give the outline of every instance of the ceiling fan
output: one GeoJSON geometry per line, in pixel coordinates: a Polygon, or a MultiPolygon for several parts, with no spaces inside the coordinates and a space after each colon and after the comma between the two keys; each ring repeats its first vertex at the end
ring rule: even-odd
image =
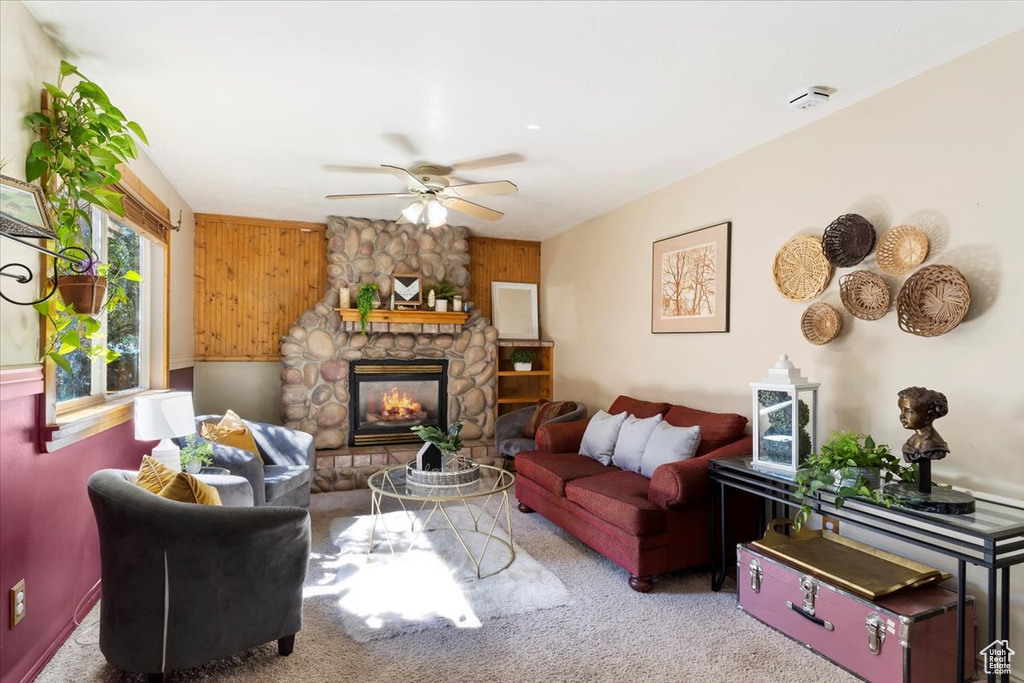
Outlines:
{"type": "Polygon", "coordinates": [[[408,191],[400,193],[383,193],[327,195],[326,199],[344,199],[381,197],[412,198],[416,200],[402,211],[397,223],[425,223],[430,227],[440,227],[447,222],[447,208],[489,221],[499,220],[504,213],[467,200],[466,198],[484,195],[514,194],[519,188],[508,180],[452,185],[447,177],[453,168],[426,164],[407,169],[390,165],[381,165],[382,169],[406,183],[408,191]]]}

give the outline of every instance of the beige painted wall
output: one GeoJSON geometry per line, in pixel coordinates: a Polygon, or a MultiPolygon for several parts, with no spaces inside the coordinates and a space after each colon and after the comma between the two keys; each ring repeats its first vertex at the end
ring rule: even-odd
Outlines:
{"type": "MultiPolygon", "coordinates": [[[[953,450],[949,458],[934,465],[937,478],[1019,501],[1024,500],[1024,197],[1024,33],[1018,32],[853,106],[545,241],[542,246],[543,330],[557,345],[556,391],[560,398],[584,397],[592,409],[606,407],[618,393],[750,415],[750,382],[758,379],[783,351],[813,380],[821,383],[822,435],[833,429],[858,429],[898,448],[909,435],[897,422],[896,391],[910,385],[923,385],[946,393],[951,412],[936,425],[953,450]],[[972,285],[972,306],[966,321],[950,334],[928,340],[899,331],[894,312],[873,323],[845,316],[843,336],[825,347],[811,346],[799,333],[799,317],[807,304],[788,301],[776,292],[771,275],[772,256],[787,239],[799,233],[819,233],[834,217],[850,211],[866,215],[880,230],[905,222],[924,228],[933,236],[929,262],[958,266],[972,285]],[[724,220],[733,221],[730,334],[652,335],[649,326],[652,241],[724,220]]],[[[1024,581],[1015,573],[1014,633],[1024,633],[1024,581]]],[[[821,298],[841,309],[837,276],[821,298]]],[[[972,574],[975,594],[984,595],[978,575],[972,574]]]]}
{"type": "MultiPolygon", "coordinates": [[[[7,159],[3,173],[18,178],[24,178],[24,160],[33,136],[22,122],[24,115],[38,109],[42,81],[56,81],[62,53],[20,2],[0,2],[0,158],[7,159]]],[[[192,250],[194,230],[192,210],[145,153],[131,165],[132,170],[171,210],[173,223],[178,221],[178,212],[182,210],[182,229],[171,236],[170,357],[172,369],[191,366],[194,358],[193,325],[193,259],[192,250]]],[[[39,319],[33,309],[0,301],[0,368],[38,363],[39,319]]],[[[0,263],[19,262],[31,266],[36,273],[33,282],[20,286],[6,277],[2,283],[4,294],[23,301],[35,298],[39,291],[39,256],[36,252],[4,239],[0,241],[0,263]]]]}
{"type": "Polygon", "coordinates": [[[195,363],[194,376],[194,400],[197,414],[223,414],[227,409],[231,409],[245,419],[281,425],[281,395],[282,387],[280,378],[281,362],[202,362],[195,363]]]}

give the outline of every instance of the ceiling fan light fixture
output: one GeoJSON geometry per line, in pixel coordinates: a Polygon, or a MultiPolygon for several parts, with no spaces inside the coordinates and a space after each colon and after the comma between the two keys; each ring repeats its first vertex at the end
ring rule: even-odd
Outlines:
{"type": "Polygon", "coordinates": [[[435,198],[427,203],[426,211],[429,227],[435,228],[442,226],[446,223],[447,215],[447,209],[438,201],[435,198]]]}
{"type": "Polygon", "coordinates": [[[402,214],[411,224],[418,224],[419,221],[423,213],[424,207],[422,202],[416,201],[409,205],[409,206],[402,210],[402,214]]]}

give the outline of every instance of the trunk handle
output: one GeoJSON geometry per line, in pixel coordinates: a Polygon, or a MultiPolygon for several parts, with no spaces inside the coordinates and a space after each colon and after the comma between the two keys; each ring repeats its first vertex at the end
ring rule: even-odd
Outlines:
{"type": "Polygon", "coordinates": [[[796,613],[808,620],[824,628],[829,631],[834,631],[834,625],[830,622],[810,614],[800,607],[794,605],[792,601],[787,600],[785,603],[786,607],[796,613]]]}

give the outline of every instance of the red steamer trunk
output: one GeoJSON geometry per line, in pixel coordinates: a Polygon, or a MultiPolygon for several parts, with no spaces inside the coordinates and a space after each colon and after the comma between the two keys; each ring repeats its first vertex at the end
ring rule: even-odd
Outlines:
{"type": "Polygon", "coordinates": [[[871,602],[760,553],[748,544],[739,544],[737,555],[737,580],[739,608],[861,678],[874,683],[957,683],[974,675],[975,631],[974,599],[968,595],[965,610],[965,659],[963,676],[956,676],[956,593],[940,586],[930,586],[909,590],[871,602]]]}

